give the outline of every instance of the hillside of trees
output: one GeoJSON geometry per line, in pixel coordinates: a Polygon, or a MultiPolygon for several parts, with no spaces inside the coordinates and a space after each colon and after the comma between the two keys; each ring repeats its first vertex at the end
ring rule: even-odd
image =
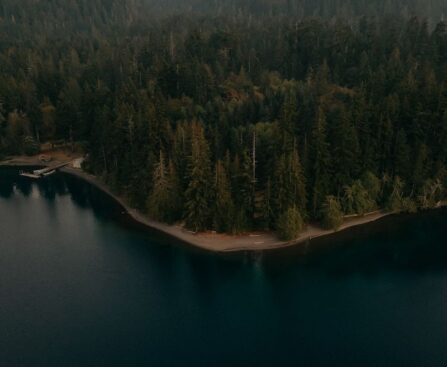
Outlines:
{"type": "Polygon", "coordinates": [[[61,140],[81,144],[89,155],[84,168],[102,177],[111,187],[153,218],[167,223],[182,222],[193,231],[211,230],[234,233],[255,229],[278,229],[285,239],[294,237],[308,221],[320,220],[329,228],[338,228],[344,215],[362,214],[382,208],[403,212],[431,207],[446,196],[447,178],[447,26],[441,19],[446,10],[445,1],[391,0],[190,1],[180,16],[168,6],[176,1],[40,0],[1,1],[0,10],[0,156],[35,153],[42,142],[61,140]],[[423,16],[412,16],[419,11],[423,16]]]}
{"type": "Polygon", "coordinates": [[[351,21],[363,16],[373,17],[394,16],[407,17],[418,16],[422,18],[426,18],[435,23],[444,19],[447,14],[447,3],[443,0],[124,0],[77,0],[71,1],[65,0],[2,0],[0,7],[0,16],[6,19],[15,18],[16,23],[20,20],[27,20],[34,24],[41,21],[47,24],[63,22],[78,26],[93,25],[99,27],[118,21],[128,24],[138,19],[146,22],[150,18],[178,14],[187,15],[225,16],[230,18],[255,17],[267,17],[280,16],[301,18],[312,17],[319,17],[327,19],[340,18],[351,21]]]}

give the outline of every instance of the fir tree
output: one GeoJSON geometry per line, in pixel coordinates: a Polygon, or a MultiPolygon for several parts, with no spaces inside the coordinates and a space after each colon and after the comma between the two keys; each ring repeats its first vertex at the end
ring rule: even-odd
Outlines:
{"type": "Polygon", "coordinates": [[[340,228],[343,223],[343,214],[341,206],[337,198],[333,196],[328,196],[323,206],[323,226],[327,229],[331,229],[336,231],[340,228]]]}
{"type": "Polygon", "coordinates": [[[400,129],[397,134],[395,146],[394,151],[394,170],[397,176],[405,178],[409,178],[411,164],[410,157],[410,148],[407,142],[407,138],[406,134],[404,130],[400,129]]]}
{"type": "Polygon", "coordinates": [[[234,209],[234,204],[232,198],[230,185],[225,168],[222,162],[218,161],[215,168],[215,182],[214,189],[215,193],[214,226],[217,231],[222,232],[227,232],[229,233],[233,231],[234,209]]]}
{"type": "Polygon", "coordinates": [[[267,181],[266,186],[264,191],[262,207],[262,229],[270,229],[274,227],[275,220],[275,216],[273,206],[272,192],[271,181],[270,176],[267,181]]]}
{"type": "Polygon", "coordinates": [[[283,213],[279,217],[277,225],[277,231],[279,236],[281,240],[286,241],[290,241],[298,238],[303,229],[304,225],[303,219],[297,207],[292,206],[283,213]]]}
{"type": "Polygon", "coordinates": [[[297,150],[295,150],[287,155],[283,154],[278,160],[276,165],[274,191],[275,189],[274,197],[275,211],[278,216],[292,207],[296,207],[300,212],[305,213],[306,205],[306,195],[305,182],[297,150]]]}
{"type": "Polygon", "coordinates": [[[330,179],[329,175],[330,167],[330,159],[326,134],[326,118],[323,109],[320,107],[318,111],[312,133],[312,148],[310,160],[312,163],[310,175],[311,181],[310,179],[311,200],[310,205],[311,213],[315,216],[317,216],[319,210],[324,202],[329,191],[330,179]]]}
{"type": "Polygon", "coordinates": [[[297,115],[297,105],[295,92],[291,91],[286,94],[281,110],[280,115],[279,125],[281,134],[281,148],[286,152],[290,152],[294,147],[294,142],[295,130],[297,115]]]}
{"type": "Polygon", "coordinates": [[[360,149],[356,130],[352,123],[351,118],[347,112],[344,109],[337,118],[333,128],[331,143],[332,143],[333,158],[334,184],[337,189],[342,187],[345,184],[351,182],[354,178],[358,176],[359,166],[358,161],[360,154],[360,149]]]}
{"type": "Polygon", "coordinates": [[[194,121],[191,125],[192,136],[191,139],[191,155],[189,159],[188,175],[189,179],[188,187],[185,193],[185,223],[188,228],[196,232],[205,230],[209,228],[211,220],[211,210],[210,205],[212,198],[212,190],[209,149],[202,125],[194,121]]]}
{"type": "Polygon", "coordinates": [[[357,214],[362,215],[375,208],[375,201],[371,197],[369,192],[365,188],[360,180],[356,180],[351,186],[346,186],[344,199],[345,205],[345,212],[351,214],[357,214]]]}
{"type": "Polygon", "coordinates": [[[176,176],[172,161],[167,165],[162,151],[160,151],[158,161],[155,165],[153,175],[153,186],[147,203],[148,213],[153,219],[170,223],[174,222],[177,219],[179,211],[178,202],[178,193],[176,183],[176,176]]]}
{"type": "Polygon", "coordinates": [[[233,164],[233,184],[236,212],[236,228],[240,231],[248,228],[251,226],[253,219],[255,206],[254,203],[254,184],[252,174],[252,160],[246,149],[243,153],[241,161],[237,155],[233,164]]]}

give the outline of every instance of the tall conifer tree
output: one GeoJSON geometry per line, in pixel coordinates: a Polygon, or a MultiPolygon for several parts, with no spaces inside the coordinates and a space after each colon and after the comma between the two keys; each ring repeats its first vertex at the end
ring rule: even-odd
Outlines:
{"type": "Polygon", "coordinates": [[[212,200],[212,178],[211,174],[209,149],[202,124],[194,121],[191,125],[191,155],[189,159],[188,175],[189,179],[188,187],[185,193],[185,222],[187,227],[194,231],[200,231],[208,229],[211,223],[211,211],[210,204],[212,200]]]}

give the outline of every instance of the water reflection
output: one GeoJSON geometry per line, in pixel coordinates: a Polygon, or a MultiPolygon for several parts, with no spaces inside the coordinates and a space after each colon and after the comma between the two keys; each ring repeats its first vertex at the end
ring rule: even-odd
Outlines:
{"type": "Polygon", "coordinates": [[[64,173],[63,177],[66,189],[69,194],[72,201],[79,208],[92,210],[97,218],[105,216],[108,218],[114,218],[118,219],[119,217],[124,211],[119,204],[112,200],[111,200],[109,196],[100,190],[77,177],[76,177],[64,173]]]}
{"type": "Polygon", "coordinates": [[[447,356],[444,344],[447,328],[444,322],[447,257],[447,248],[444,244],[446,210],[391,218],[325,239],[285,250],[252,254],[240,254],[223,257],[187,247],[131,221],[118,204],[89,184],[68,175],[58,174],[42,180],[22,182],[16,173],[0,174],[0,193],[12,199],[0,200],[0,352],[4,366],[67,366],[67,356],[73,356],[72,365],[85,365],[85,361],[92,361],[92,365],[139,365],[282,366],[361,366],[365,365],[386,366],[446,366],[447,356]],[[25,356],[30,363],[17,364],[17,356],[25,356]],[[23,335],[28,344],[23,348],[23,335]],[[424,364],[427,355],[433,358],[424,364]]]}
{"type": "Polygon", "coordinates": [[[447,207],[414,215],[402,215],[384,218],[378,222],[346,231],[335,235],[311,242],[307,254],[303,257],[303,249],[299,247],[273,252],[264,257],[263,263],[267,270],[274,274],[278,272],[284,273],[289,268],[300,266],[307,269],[324,273],[331,277],[347,277],[356,274],[367,276],[373,276],[389,272],[414,272],[423,273],[429,271],[447,271],[447,248],[444,244],[445,240],[439,230],[444,224],[447,213],[447,207]]]}
{"type": "Polygon", "coordinates": [[[56,195],[55,186],[53,183],[54,180],[53,177],[47,177],[47,178],[39,180],[38,180],[36,184],[39,192],[41,196],[45,198],[50,202],[54,202],[56,195]]]}
{"type": "Polygon", "coordinates": [[[16,169],[12,169],[4,167],[0,167],[0,197],[6,198],[10,198],[12,195],[14,191],[14,177],[18,176],[18,172],[16,169]]]}
{"type": "Polygon", "coordinates": [[[32,184],[31,179],[27,178],[22,178],[18,176],[17,176],[15,180],[15,186],[17,190],[23,194],[23,196],[27,197],[30,196],[30,195],[32,191],[32,184]]]}
{"type": "Polygon", "coordinates": [[[12,195],[14,190],[14,186],[13,183],[5,180],[0,179],[0,197],[6,198],[10,198],[12,195]]]}
{"type": "MultiPolygon", "coordinates": [[[[73,203],[79,208],[92,210],[96,218],[106,217],[118,220],[121,224],[143,232],[150,238],[157,236],[159,243],[174,248],[170,254],[162,250],[158,255],[163,257],[176,256],[179,246],[186,257],[193,282],[200,283],[205,291],[214,282],[213,273],[222,271],[219,267],[238,266],[242,263],[252,268],[259,276],[274,277],[278,276],[287,277],[288,271],[296,271],[297,266],[303,269],[322,272],[331,277],[346,277],[355,274],[370,276],[392,271],[422,272],[431,271],[443,271],[447,269],[447,248],[444,244],[443,234],[439,233],[439,228],[443,228],[447,212],[446,208],[410,216],[405,215],[386,218],[378,222],[346,231],[338,234],[284,250],[228,255],[224,260],[203,262],[202,255],[210,259],[214,256],[195,249],[184,247],[180,244],[173,244],[172,239],[135,223],[123,214],[123,210],[119,204],[113,201],[103,192],[75,177],[61,173],[36,181],[20,177],[17,169],[0,168],[0,197],[9,198],[13,195],[15,187],[24,197],[30,196],[34,187],[49,203],[53,203],[57,196],[69,195],[73,203]]],[[[176,271],[167,267],[165,271],[176,271]]],[[[171,265],[171,261],[161,260],[171,265]]]]}
{"type": "MultiPolygon", "coordinates": [[[[83,208],[87,208],[89,205],[89,201],[91,197],[91,193],[87,185],[80,185],[78,179],[74,177],[69,176],[65,176],[65,182],[67,190],[70,195],[71,199],[78,207],[83,208]]],[[[92,205],[94,211],[96,206],[92,205]]]]}

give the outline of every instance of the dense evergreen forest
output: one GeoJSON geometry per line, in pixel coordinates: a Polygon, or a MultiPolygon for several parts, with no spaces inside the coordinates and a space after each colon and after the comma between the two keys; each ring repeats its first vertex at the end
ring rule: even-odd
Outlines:
{"type": "Polygon", "coordinates": [[[382,208],[398,211],[412,211],[433,206],[446,195],[447,180],[447,24],[442,21],[447,9],[446,1],[392,0],[295,0],[162,1],[126,0],[1,0],[0,5],[0,156],[37,153],[42,142],[62,140],[83,147],[88,155],[84,168],[102,177],[115,190],[155,219],[169,223],[182,222],[193,231],[212,230],[233,233],[254,229],[277,229],[284,239],[294,238],[306,221],[321,220],[328,228],[337,228],[346,214],[362,214],[382,208]]]}

